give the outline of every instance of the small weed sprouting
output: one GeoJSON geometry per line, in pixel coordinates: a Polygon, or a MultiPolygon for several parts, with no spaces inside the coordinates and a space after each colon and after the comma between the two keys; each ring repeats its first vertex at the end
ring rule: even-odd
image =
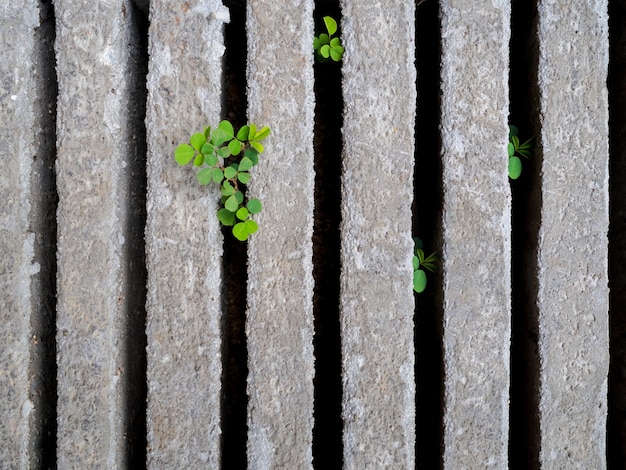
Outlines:
{"type": "Polygon", "coordinates": [[[419,238],[415,237],[414,242],[413,271],[414,269],[413,282],[413,288],[418,294],[425,290],[427,283],[427,277],[424,269],[433,272],[436,270],[438,258],[435,252],[426,257],[423,250],[423,243],[419,238]]]}
{"type": "Polygon", "coordinates": [[[318,62],[326,62],[330,59],[336,62],[338,62],[342,59],[344,51],[339,37],[332,37],[337,31],[337,23],[331,16],[325,16],[323,19],[327,32],[314,37],[314,41],[313,43],[315,55],[318,62]]]}
{"type": "Polygon", "coordinates": [[[532,157],[533,139],[532,138],[521,144],[518,135],[518,127],[511,125],[510,126],[508,149],[508,173],[510,179],[515,180],[521,175],[522,169],[522,162],[520,156],[529,159],[532,157]]]}
{"type": "Polygon", "coordinates": [[[250,217],[262,211],[262,204],[257,198],[246,200],[238,184],[246,185],[250,178],[249,170],[259,162],[259,154],[265,150],[261,143],[270,133],[269,127],[265,126],[258,129],[254,124],[244,126],[235,134],[232,124],[224,119],[214,130],[207,126],[203,133],[196,133],[191,136],[189,144],[185,143],[178,145],[175,151],[175,160],[181,167],[193,161],[195,167],[201,168],[195,176],[201,185],[207,185],[212,182],[221,185],[221,207],[217,213],[217,217],[224,226],[233,226],[232,233],[238,240],[243,241],[258,230],[258,224],[250,217]]]}

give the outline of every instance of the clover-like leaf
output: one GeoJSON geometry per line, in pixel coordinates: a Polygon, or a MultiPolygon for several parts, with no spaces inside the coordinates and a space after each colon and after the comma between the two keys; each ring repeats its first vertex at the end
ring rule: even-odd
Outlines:
{"type": "Polygon", "coordinates": [[[324,44],[320,49],[320,55],[324,58],[329,58],[330,54],[330,47],[328,44],[324,44]]]}
{"type": "Polygon", "coordinates": [[[218,156],[222,158],[228,158],[231,154],[229,146],[223,146],[225,147],[220,147],[217,151],[218,156]]]}
{"type": "Polygon", "coordinates": [[[239,170],[242,171],[247,171],[251,169],[254,166],[252,161],[249,157],[245,156],[241,159],[241,160],[239,164],[239,170]]]}
{"type": "Polygon", "coordinates": [[[175,150],[175,159],[178,164],[182,166],[187,164],[193,160],[196,152],[193,147],[188,144],[179,144],[175,150]]]}
{"type": "Polygon", "coordinates": [[[336,62],[339,62],[342,58],[344,52],[344,48],[340,46],[332,46],[329,51],[331,59],[336,62]]]}
{"type": "Polygon", "coordinates": [[[258,164],[258,159],[259,152],[255,149],[251,147],[247,147],[244,152],[244,156],[251,160],[253,166],[258,164]]]}
{"type": "Polygon", "coordinates": [[[220,122],[218,128],[214,129],[212,135],[211,142],[212,140],[213,145],[220,147],[226,142],[231,140],[234,136],[234,130],[232,126],[228,121],[225,120],[220,122]]]}
{"type": "Polygon", "coordinates": [[[232,212],[236,212],[239,206],[239,204],[237,201],[237,199],[234,194],[230,196],[229,196],[227,200],[225,201],[224,206],[228,211],[232,212]]]}
{"type": "Polygon", "coordinates": [[[213,167],[217,165],[218,161],[218,157],[214,154],[210,154],[205,156],[205,163],[209,166],[213,167]]]}
{"type": "Polygon", "coordinates": [[[223,171],[219,168],[214,168],[213,177],[213,181],[216,183],[220,183],[224,180],[224,176],[223,171]]]}
{"type": "Polygon", "coordinates": [[[203,154],[202,153],[198,153],[195,158],[194,161],[194,166],[198,167],[202,166],[205,160],[205,158],[203,154]]]}
{"type": "Polygon", "coordinates": [[[270,129],[268,126],[264,126],[255,133],[254,140],[256,141],[260,141],[264,139],[270,135],[270,129]]]}
{"type": "Polygon", "coordinates": [[[260,142],[256,141],[251,141],[250,144],[258,153],[262,153],[264,151],[264,147],[260,142]]]}
{"type": "Polygon", "coordinates": [[[238,223],[233,227],[233,234],[238,240],[243,241],[247,240],[249,235],[254,234],[258,229],[258,225],[253,220],[249,219],[238,223]]]}
{"type": "Polygon", "coordinates": [[[246,172],[239,172],[237,175],[237,180],[243,184],[248,184],[248,183],[250,179],[250,174],[246,172]]]}
{"type": "Polygon", "coordinates": [[[518,179],[521,174],[522,170],[522,166],[520,158],[515,156],[509,158],[508,164],[508,168],[509,178],[514,179],[512,180],[518,179]]]}
{"type": "Polygon", "coordinates": [[[222,208],[217,212],[217,216],[219,220],[222,224],[226,226],[230,226],[234,225],[235,221],[235,214],[232,212],[224,208],[222,208]]]}
{"type": "Polygon", "coordinates": [[[241,142],[236,139],[232,139],[228,145],[231,155],[235,156],[239,154],[241,150],[242,146],[241,142]]]}
{"type": "Polygon", "coordinates": [[[229,197],[233,195],[234,195],[235,191],[234,187],[232,186],[228,180],[224,180],[222,184],[221,191],[222,196],[229,197]]]}
{"type": "Polygon", "coordinates": [[[248,139],[249,132],[250,128],[248,125],[243,125],[240,129],[237,134],[237,139],[241,141],[247,141],[248,139]]]}
{"type": "Polygon", "coordinates": [[[250,216],[249,212],[245,207],[241,207],[237,210],[236,215],[236,217],[241,220],[244,221],[250,216]]]}
{"type": "Polygon", "coordinates": [[[320,47],[322,47],[324,45],[329,44],[330,40],[329,35],[325,33],[322,33],[318,38],[320,47]]]}
{"type": "Polygon", "coordinates": [[[513,143],[511,142],[509,142],[507,148],[509,158],[513,156],[515,152],[515,148],[513,143]]]}
{"type": "Polygon", "coordinates": [[[214,146],[209,142],[207,142],[202,146],[201,151],[204,154],[213,154],[214,152],[214,146]]]}
{"type": "Polygon", "coordinates": [[[337,29],[337,24],[335,20],[331,17],[326,15],[323,19],[327,30],[330,36],[331,36],[336,33],[337,29]]]}
{"type": "Polygon", "coordinates": [[[237,170],[231,166],[224,168],[224,177],[228,179],[233,179],[237,174],[237,170]]]}
{"type": "Polygon", "coordinates": [[[244,200],[244,196],[242,192],[240,191],[236,191],[234,195],[236,200],[238,204],[242,204],[243,200],[244,200]]]}
{"type": "Polygon", "coordinates": [[[195,150],[200,151],[206,141],[204,134],[200,133],[196,133],[191,136],[190,141],[191,145],[195,150]]]}
{"type": "Polygon", "coordinates": [[[256,134],[256,125],[251,123],[249,126],[248,140],[250,141],[254,139],[256,134]]]}
{"type": "Polygon", "coordinates": [[[418,269],[414,271],[413,282],[413,287],[416,292],[420,293],[424,291],[427,283],[427,278],[425,273],[422,269],[418,269]]]}
{"type": "Polygon", "coordinates": [[[262,208],[262,204],[260,200],[255,198],[251,198],[247,203],[246,206],[249,211],[251,214],[255,214],[261,212],[262,208]]]}
{"type": "Polygon", "coordinates": [[[212,181],[214,169],[212,168],[207,168],[200,170],[196,175],[197,180],[198,180],[201,185],[206,185],[210,183],[212,181]]]}
{"type": "Polygon", "coordinates": [[[417,270],[419,268],[420,264],[419,259],[418,257],[414,255],[413,258],[413,270],[417,270]]]}

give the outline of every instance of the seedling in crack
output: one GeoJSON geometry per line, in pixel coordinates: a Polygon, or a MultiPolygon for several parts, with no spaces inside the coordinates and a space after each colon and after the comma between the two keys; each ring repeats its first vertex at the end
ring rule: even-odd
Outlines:
{"type": "Polygon", "coordinates": [[[336,62],[339,62],[342,58],[344,51],[339,37],[332,37],[337,31],[337,23],[331,16],[325,16],[323,18],[327,33],[323,33],[315,37],[313,42],[315,55],[318,62],[326,62],[331,59],[336,62]]]}
{"type": "Polygon", "coordinates": [[[419,238],[415,237],[414,242],[413,271],[414,269],[413,284],[413,288],[418,294],[425,290],[427,283],[427,278],[425,270],[432,272],[436,270],[438,257],[435,252],[426,257],[423,248],[423,243],[419,238]]]}
{"type": "Polygon", "coordinates": [[[236,134],[230,121],[222,120],[214,130],[207,126],[203,133],[192,134],[189,143],[182,143],[175,149],[175,161],[183,167],[193,161],[193,165],[200,169],[195,176],[201,185],[213,183],[219,184],[221,193],[220,208],[217,212],[217,217],[222,225],[232,227],[232,233],[238,240],[243,241],[258,230],[258,225],[251,217],[262,210],[261,200],[254,198],[246,200],[242,189],[250,180],[250,169],[259,163],[259,155],[265,150],[261,143],[270,133],[269,126],[258,128],[253,124],[242,126],[236,134]]]}
{"type": "Polygon", "coordinates": [[[522,161],[520,157],[530,159],[532,155],[532,138],[521,144],[518,135],[518,127],[511,125],[510,126],[508,149],[508,170],[509,178],[513,180],[517,179],[521,175],[522,169],[522,161]]]}

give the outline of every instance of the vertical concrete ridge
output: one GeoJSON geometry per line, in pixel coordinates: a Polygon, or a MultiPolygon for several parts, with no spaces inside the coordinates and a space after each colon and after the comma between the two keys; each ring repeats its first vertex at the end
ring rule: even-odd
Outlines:
{"type": "Polygon", "coordinates": [[[510,323],[511,198],[507,172],[506,148],[508,140],[508,73],[510,26],[510,3],[505,0],[466,2],[458,0],[441,0],[442,33],[442,91],[443,235],[442,263],[444,298],[444,361],[445,365],[444,466],[451,468],[507,468],[510,323]]]}
{"type": "Polygon", "coordinates": [[[264,207],[258,218],[259,231],[250,238],[248,253],[248,308],[246,326],[248,342],[248,468],[312,468],[313,390],[314,361],[313,352],[313,305],[312,246],[314,178],[313,129],[314,125],[313,26],[313,0],[282,2],[267,0],[247,0],[248,60],[248,114],[251,122],[270,126],[272,132],[253,174],[248,190],[250,195],[262,200],[264,207]]]}
{"type": "Polygon", "coordinates": [[[129,101],[133,79],[129,43],[131,39],[128,0],[119,0],[114,2],[56,1],[55,8],[57,30],[56,45],[59,94],[57,121],[58,256],[57,353],[58,405],[57,463],[59,467],[122,466],[126,465],[125,417],[127,412],[124,352],[128,311],[124,308],[127,278],[124,268],[127,241],[125,230],[129,216],[129,185],[128,168],[132,143],[128,141],[129,101]]]}
{"type": "Polygon", "coordinates": [[[200,187],[191,168],[180,168],[173,159],[175,147],[208,125],[215,126],[220,118],[224,22],[229,22],[229,11],[219,0],[203,0],[196,2],[181,2],[177,0],[152,0],[150,4],[148,95],[147,115],[148,179],[146,244],[148,275],[147,311],[147,362],[148,396],[147,413],[148,443],[147,459],[149,468],[175,468],[182,464],[190,468],[220,468],[221,310],[221,272],[222,238],[216,214],[219,197],[218,189],[200,187]]]}
{"type": "Polygon", "coordinates": [[[541,390],[540,413],[541,441],[540,461],[542,468],[606,468],[607,379],[609,362],[608,335],[608,159],[608,94],[606,85],[608,61],[608,30],[607,1],[583,2],[575,8],[564,9],[553,2],[539,0],[539,84],[541,96],[541,142],[543,150],[542,175],[542,205],[538,260],[539,345],[541,361],[541,390]]]}
{"type": "Polygon", "coordinates": [[[30,418],[31,431],[29,447],[29,467],[42,469],[47,462],[56,462],[56,409],[57,401],[56,378],[56,267],[57,229],[56,215],[58,198],[56,191],[55,161],[56,157],[56,106],[57,96],[56,61],[54,52],[55,30],[54,8],[51,0],[39,1],[39,25],[35,30],[37,60],[33,74],[37,81],[36,101],[37,121],[33,130],[38,141],[31,174],[31,203],[30,228],[35,235],[34,246],[34,256],[41,269],[32,279],[31,288],[33,310],[30,321],[31,329],[31,358],[29,373],[31,383],[30,396],[33,408],[30,418]]]}
{"type": "Polygon", "coordinates": [[[0,208],[0,316],[3,326],[0,336],[0,388],[4,397],[0,402],[0,461],[9,468],[27,468],[29,464],[29,441],[32,430],[30,420],[34,405],[29,395],[31,384],[29,375],[30,347],[30,319],[37,307],[31,292],[31,282],[40,269],[34,258],[35,234],[31,232],[30,219],[32,198],[38,196],[31,186],[31,177],[38,148],[36,132],[38,122],[37,91],[38,83],[34,76],[37,62],[37,47],[35,43],[35,30],[39,25],[39,12],[37,2],[25,0],[3,4],[0,8],[0,39],[3,50],[3,59],[0,64],[0,118],[3,124],[0,130],[0,173],[2,177],[0,184],[0,197],[3,202],[0,208]]]}
{"type": "Polygon", "coordinates": [[[398,0],[387,2],[342,0],[342,40],[346,51],[342,62],[344,102],[341,238],[340,315],[343,374],[344,466],[350,470],[369,467],[413,468],[415,464],[415,398],[413,329],[414,299],[412,288],[412,215],[415,106],[416,96],[415,43],[415,4],[398,0]]]}

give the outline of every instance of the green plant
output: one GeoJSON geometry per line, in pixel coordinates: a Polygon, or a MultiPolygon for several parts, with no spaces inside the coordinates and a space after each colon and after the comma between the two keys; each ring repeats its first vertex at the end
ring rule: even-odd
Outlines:
{"type": "Polygon", "coordinates": [[[413,271],[414,269],[413,282],[413,289],[418,293],[424,292],[427,282],[427,277],[424,269],[434,273],[436,267],[436,263],[438,259],[436,253],[432,253],[426,258],[423,249],[423,243],[419,238],[415,237],[414,242],[413,271]]]}
{"type": "Polygon", "coordinates": [[[532,155],[532,138],[521,144],[518,135],[518,130],[516,126],[510,125],[508,149],[508,170],[509,178],[515,180],[521,175],[522,169],[522,162],[520,156],[529,159],[532,155]]]}
{"type": "Polygon", "coordinates": [[[332,37],[337,31],[337,23],[331,16],[325,16],[323,19],[327,32],[314,37],[314,43],[313,41],[314,51],[318,62],[326,62],[330,59],[338,63],[342,58],[344,51],[339,37],[332,37]]]}
{"type": "Polygon", "coordinates": [[[196,175],[197,179],[201,185],[207,185],[212,182],[219,184],[221,193],[220,208],[217,212],[217,217],[224,226],[232,226],[232,233],[238,240],[243,241],[258,230],[258,224],[250,217],[263,209],[260,200],[254,198],[247,200],[239,185],[246,185],[250,178],[249,170],[259,162],[259,154],[265,150],[261,143],[270,133],[270,129],[266,126],[259,128],[253,124],[245,125],[235,134],[232,124],[224,119],[214,130],[207,126],[203,132],[191,135],[189,144],[183,142],[175,150],[175,160],[181,167],[193,161],[194,166],[200,168],[196,175]]]}

